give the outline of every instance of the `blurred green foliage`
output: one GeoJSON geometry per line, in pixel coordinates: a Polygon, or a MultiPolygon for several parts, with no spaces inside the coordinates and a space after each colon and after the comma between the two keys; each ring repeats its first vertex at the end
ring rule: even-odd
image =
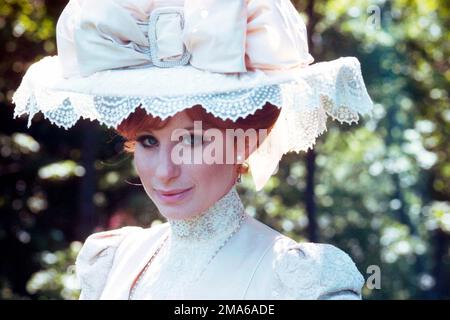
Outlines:
{"type": "MultiPolygon", "coordinates": [[[[376,103],[373,119],[362,119],[359,124],[351,127],[330,121],[328,131],[318,139],[316,146],[314,195],[319,241],[335,244],[350,254],[364,276],[369,265],[379,265],[382,273],[381,290],[364,288],[365,299],[450,298],[450,150],[447,143],[450,131],[449,87],[450,73],[450,2],[443,0],[417,1],[408,0],[376,1],[327,0],[314,2],[313,55],[318,62],[349,55],[358,57],[370,95],[376,103]]],[[[151,222],[161,217],[140,186],[128,155],[121,152],[122,140],[114,134],[85,121],[68,131],[53,127],[40,116],[36,116],[30,129],[26,129],[26,120],[12,120],[13,108],[10,99],[27,67],[43,56],[56,53],[54,30],[57,18],[67,1],[31,1],[5,0],[0,5],[0,248],[4,257],[0,261],[0,298],[73,299],[79,296],[72,265],[86,233],[129,225],[151,226],[151,222]],[[88,176],[95,176],[95,189],[87,199],[83,192],[88,176]],[[96,157],[91,169],[86,164],[86,144],[96,157]],[[91,212],[82,206],[88,202],[94,206],[96,215],[88,217],[80,212],[91,212]]],[[[289,154],[284,157],[276,174],[261,192],[255,193],[250,177],[245,177],[239,188],[248,213],[299,241],[308,241],[308,219],[305,194],[307,170],[305,154],[289,154]]],[[[294,1],[301,12],[305,12],[309,1],[294,1]]]]}
{"type": "Polygon", "coordinates": [[[64,250],[60,250],[53,253],[52,252],[44,251],[40,254],[40,258],[42,270],[34,273],[28,282],[26,287],[28,292],[31,294],[38,294],[38,297],[42,299],[60,299],[62,298],[68,300],[78,299],[80,291],[79,283],[76,277],[74,262],[82,246],[82,242],[72,242],[68,248],[64,250]]]}

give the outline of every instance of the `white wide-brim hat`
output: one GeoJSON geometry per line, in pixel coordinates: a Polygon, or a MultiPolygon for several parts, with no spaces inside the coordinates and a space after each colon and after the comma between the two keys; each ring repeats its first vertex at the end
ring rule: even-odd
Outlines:
{"type": "Polygon", "coordinates": [[[249,158],[249,165],[257,191],[262,188],[275,170],[283,154],[291,151],[300,152],[312,148],[317,137],[325,131],[328,116],[343,123],[357,123],[361,114],[370,114],[373,105],[365,87],[358,60],[353,57],[340,58],[336,60],[311,64],[313,59],[308,52],[306,28],[299,14],[289,0],[171,0],[70,0],[60,17],[57,26],[58,55],[44,58],[30,66],[13,97],[16,106],[14,117],[29,114],[28,127],[35,113],[40,112],[53,123],[66,129],[71,127],[81,118],[94,120],[114,129],[139,106],[150,114],[164,119],[195,105],[200,105],[207,111],[218,117],[235,121],[254,113],[268,102],[280,108],[281,113],[268,137],[249,158]]]}

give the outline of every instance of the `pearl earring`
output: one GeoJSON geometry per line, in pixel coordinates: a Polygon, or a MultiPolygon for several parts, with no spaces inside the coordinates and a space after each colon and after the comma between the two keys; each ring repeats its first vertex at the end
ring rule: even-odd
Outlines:
{"type": "MultiPolygon", "coordinates": [[[[241,173],[240,169],[241,165],[238,165],[238,176],[236,181],[238,182],[236,183],[240,183],[241,181],[241,173]]],[[[237,156],[237,163],[240,163],[242,161],[242,157],[239,153],[237,156]]]]}
{"type": "Polygon", "coordinates": [[[239,183],[241,182],[241,172],[239,172],[238,175],[236,182],[237,180],[237,183],[239,183]]]}

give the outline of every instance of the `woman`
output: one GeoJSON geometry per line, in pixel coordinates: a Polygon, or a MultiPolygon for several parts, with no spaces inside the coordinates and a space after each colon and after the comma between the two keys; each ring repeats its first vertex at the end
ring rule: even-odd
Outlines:
{"type": "MultiPolygon", "coordinates": [[[[207,136],[194,143],[194,137],[188,136],[179,141],[173,141],[172,133],[178,129],[191,127],[197,120],[220,128],[225,136],[225,128],[258,129],[270,129],[277,117],[277,108],[267,105],[263,111],[231,125],[213,119],[200,110],[189,109],[177,114],[165,124],[138,111],[121,124],[118,130],[128,141],[128,149],[134,152],[134,161],[137,172],[148,195],[168,222],[148,229],[126,228],[95,234],[88,238],[78,258],[77,267],[82,283],[82,298],[95,299],[211,299],[334,298],[359,299],[363,280],[350,258],[343,252],[332,246],[307,243],[299,244],[247,215],[235,189],[235,183],[241,173],[242,164],[189,164],[173,165],[172,150],[179,143],[186,144],[186,148],[200,148],[206,144],[207,136]],[[182,190],[178,194],[171,196],[164,193],[182,190]],[[98,283],[95,287],[90,286],[94,277],[98,283]]],[[[236,144],[224,144],[224,153],[233,153],[236,144]]],[[[224,136],[223,140],[232,141],[224,136]]]]}
{"type": "Polygon", "coordinates": [[[246,170],[247,161],[257,190],[263,187],[285,152],[306,150],[314,144],[316,137],[325,131],[328,114],[342,122],[358,122],[358,113],[370,112],[372,105],[366,91],[357,60],[350,57],[308,66],[312,61],[307,48],[305,25],[289,0],[165,1],[110,0],[94,1],[72,0],[62,13],[57,26],[58,56],[46,58],[30,67],[14,97],[16,116],[27,113],[31,116],[40,111],[52,122],[66,128],[73,126],[80,117],[94,119],[115,129],[127,139],[126,147],[134,156],[134,164],[146,192],[168,222],[147,229],[130,227],[93,234],[86,241],[77,259],[77,273],[81,282],[81,299],[360,299],[363,278],[348,255],[332,245],[296,242],[247,215],[234,186],[246,170]]]}

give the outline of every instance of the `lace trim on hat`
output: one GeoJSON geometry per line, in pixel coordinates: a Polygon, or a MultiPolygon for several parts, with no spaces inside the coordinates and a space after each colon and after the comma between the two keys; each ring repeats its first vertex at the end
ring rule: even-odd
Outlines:
{"type": "Polygon", "coordinates": [[[281,107],[281,91],[279,85],[272,85],[248,89],[244,89],[231,92],[193,95],[194,96],[156,97],[101,96],[93,96],[70,92],[53,94],[53,92],[40,92],[39,96],[22,86],[16,91],[13,100],[16,105],[14,113],[15,118],[28,113],[28,127],[31,127],[31,120],[38,112],[42,112],[45,118],[55,125],[68,129],[76,124],[80,118],[95,120],[111,128],[115,128],[139,106],[146,110],[149,114],[165,119],[185,109],[189,106],[202,105],[207,111],[224,120],[229,119],[235,121],[240,117],[245,117],[263,107],[268,102],[281,107]],[[60,105],[59,100],[63,93],[67,96],[60,105]],[[47,106],[46,110],[41,106],[47,106]]]}

